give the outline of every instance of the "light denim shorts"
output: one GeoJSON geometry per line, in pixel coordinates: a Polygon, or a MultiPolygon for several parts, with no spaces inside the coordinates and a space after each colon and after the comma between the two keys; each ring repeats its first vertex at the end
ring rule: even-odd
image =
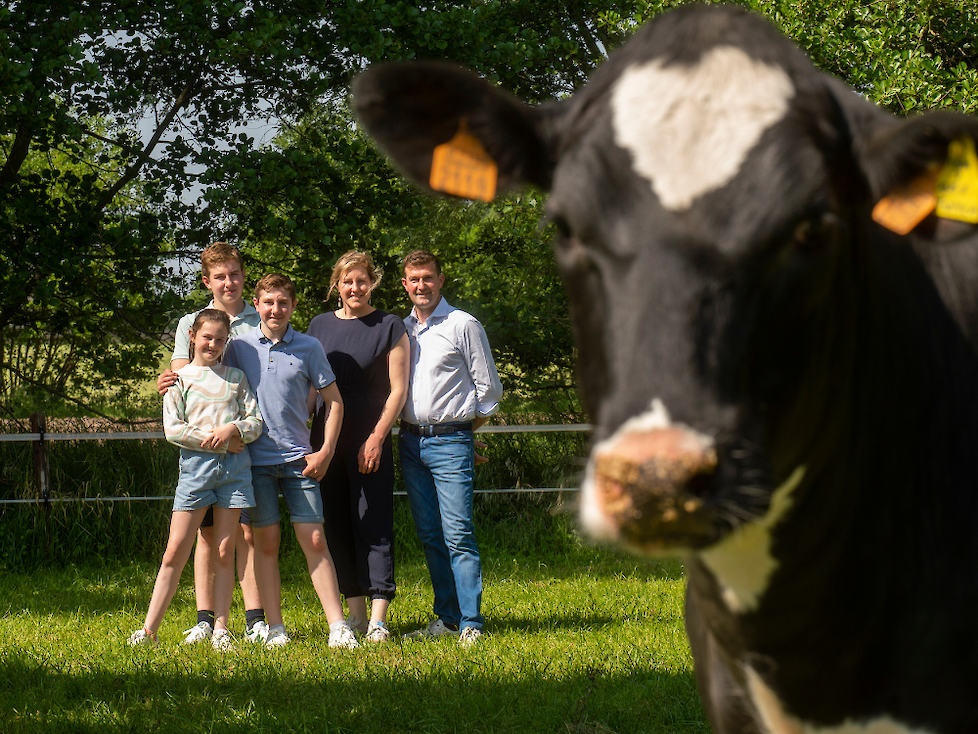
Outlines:
{"type": "Polygon", "coordinates": [[[279,494],[283,496],[289,511],[291,523],[323,523],[323,507],[319,484],[315,479],[301,475],[307,464],[304,458],[296,461],[282,464],[252,467],[251,474],[255,493],[256,507],[251,512],[252,527],[259,528],[270,526],[280,521],[279,494]]]}
{"type": "Polygon", "coordinates": [[[237,453],[218,454],[181,448],[178,483],[176,488],[173,511],[189,511],[214,505],[223,508],[244,508],[255,506],[255,499],[251,476],[251,459],[247,449],[237,453]]]}

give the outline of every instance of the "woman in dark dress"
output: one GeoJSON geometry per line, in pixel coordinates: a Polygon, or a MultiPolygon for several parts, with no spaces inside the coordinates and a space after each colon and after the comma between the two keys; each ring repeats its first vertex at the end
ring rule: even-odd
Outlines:
{"type": "MultiPolygon", "coordinates": [[[[383,642],[391,636],[386,624],[387,609],[395,594],[393,550],[393,492],[394,472],[391,429],[402,409],[406,395],[409,365],[409,344],[403,319],[371,307],[369,298],[382,273],[376,269],[369,254],[353,251],[342,254],[332,270],[330,293],[337,289],[341,308],[318,315],[311,321],[307,333],[322,342],[344,401],[344,421],[332,461],[320,484],[324,508],[326,540],[335,565],[341,594],[346,598],[352,627],[366,635],[366,641],[383,642]],[[368,618],[366,597],[371,599],[368,618]]],[[[311,435],[322,438],[325,407],[319,399],[311,435]]]]}

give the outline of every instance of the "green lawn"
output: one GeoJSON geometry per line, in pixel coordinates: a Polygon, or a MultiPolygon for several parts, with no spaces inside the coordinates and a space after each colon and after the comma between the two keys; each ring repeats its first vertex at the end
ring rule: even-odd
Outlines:
{"type": "MultiPolygon", "coordinates": [[[[556,733],[707,732],[682,621],[682,568],[673,561],[647,561],[571,543],[555,553],[484,553],[486,636],[478,647],[464,651],[452,640],[399,642],[353,651],[333,651],[326,646],[327,626],[294,544],[283,559],[283,604],[294,643],[285,649],[265,650],[242,641],[235,652],[220,654],[208,648],[180,648],[181,631],[195,621],[189,569],[160,631],[161,645],[155,649],[129,649],[123,641],[141,623],[157,568],[151,562],[116,563],[0,575],[0,732],[35,732],[335,732],[539,732],[556,733]]],[[[391,610],[391,626],[401,633],[428,622],[431,596],[422,557],[410,543],[397,568],[399,594],[391,610]]],[[[238,598],[232,611],[235,627],[241,626],[243,615],[238,598]]]]}

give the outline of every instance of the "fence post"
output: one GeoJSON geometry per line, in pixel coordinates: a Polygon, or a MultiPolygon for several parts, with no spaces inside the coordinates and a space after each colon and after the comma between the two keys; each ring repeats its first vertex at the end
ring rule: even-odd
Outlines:
{"type": "Polygon", "coordinates": [[[44,413],[32,413],[30,417],[31,423],[31,433],[39,433],[39,440],[33,442],[33,452],[35,479],[37,484],[39,502],[43,502],[44,508],[45,540],[45,557],[50,562],[51,548],[51,513],[50,490],[50,477],[47,444],[45,436],[46,424],[44,413]]]}

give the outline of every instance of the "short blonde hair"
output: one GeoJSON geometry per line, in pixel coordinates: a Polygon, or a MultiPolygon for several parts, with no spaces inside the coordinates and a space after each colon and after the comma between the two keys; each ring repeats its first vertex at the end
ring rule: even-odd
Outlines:
{"type": "Polygon", "coordinates": [[[382,269],[376,267],[370,253],[352,250],[340,256],[333,267],[330,280],[330,286],[327,297],[338,287],[340,280],[349,270],[356,269],[363,270],[371,282],[370,293],[375,289],[383,275],[382,269]]]}

